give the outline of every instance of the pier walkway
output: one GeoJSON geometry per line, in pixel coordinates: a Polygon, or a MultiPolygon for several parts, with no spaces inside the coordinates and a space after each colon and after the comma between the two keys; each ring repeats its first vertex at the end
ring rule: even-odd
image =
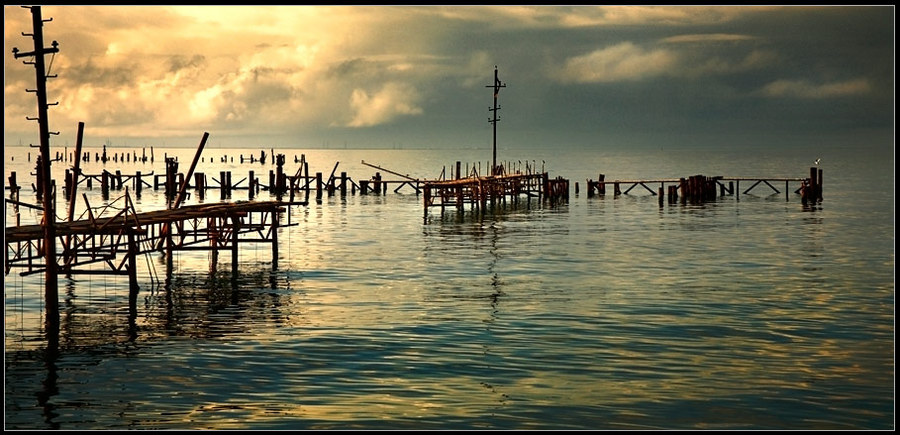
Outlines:
{"type": "MultiPolygon", "coordinates": [[[[56,222],[55,227],[55,242],[63,249],[58,252],[57,271],[62,274],[100,274],[129,275],[132,287],[136,288],[136,256],[156,251],[167,253],[170,262],[173,250],[208,250],[213,252],[214,263],[219,251],[230,251],[232,255],[232,273],[237,274],[239,244],[249,243],[271,243],[273,269],[277,267],[277,232],[279,225],[279,215],[289,203],[273,201],[223,203],[191,205],[170,209],[139,213],[126,200],[126,207],[114,216],[106,218],[100,217],[68,222],[56,222]],[[90,268],[84,267],[96,263],[104,264],[105,268],[90,268]]],[[[22,275],[44,272],[46,268],[44,252],[45,234],[42,224],[8,227],[5,231],[5,273],[9,274],[12,269],[20,269],[22,275]]]]}
{"type": "Polygon", "coordinates": [[[606,195],[606,185],[612,185],[614,195],[627,194],[637,186],[641,186],[653,195],[659,195],[659,202],[663,201],[667,182],[669,201],[673,201],[680,196],[682,200],[689,199],[711,199],[715,198],[717,187],[721,196],[730,195],[740,196],[740,182],[754,182],[742,193],[747,194],[762,183],[768,186],[777,194],[781,192],[771,183],[776,182],[784,182],[786,200],[789,200],[791,182],[798,183],[794,193],[800,194],[804,204],[808,201],[822,201],[823,170],[811,166],[809,178],[793,177],[758,177],[708,176],[699,175],[679,178],[633,179],[605,181],[605,175],[600,174],[599,181],[587,180],[588,196],[606,195]],[[658,193],[649,187],[648,184],[659,184],[658,193]],[[623,193],[621,189],[623,185],[629,186],[623,193]]]}
{"type": "Polygon", "coordinates": [[[441,180],[423,181],[422,188],[424,195],[424,210],[426,218],[430,207],[440,207],[442,212],[448,207],[455,207],[459,212],[464,209],[465,204],[469,204],[473,210],[484,210],[489,202],[492,204],[510,199],[516,202],[522,194],[529,198],[546,198],[552,200],[564,199],[568,200],[569,187],[568,180],[560,177],[551,180],[546,172],[531,174],[503,174],[491,176],[476,176],[447,180],[441,180]]]}

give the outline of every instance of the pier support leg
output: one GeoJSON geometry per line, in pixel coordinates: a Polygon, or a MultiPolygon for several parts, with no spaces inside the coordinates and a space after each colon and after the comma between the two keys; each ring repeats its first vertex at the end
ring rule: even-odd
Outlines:
{"type": "Polygon", "coordinates": [[[277,270],[278,264],[278,236],[277,238],[279,222],[278,221],[278,212],[273,208],[271,213],[272,217],[272,223],[271,227],[272,237],[272,271],[277,270]]]}
{"type": "Polygon", "coordinates": [[[320,204],[322,199],[323,181],[323,177],[321,172],[317,172],[316,175],[316,201],[320,204]]]}
{"type": "Polygon", "coordinates": [[[240,226],[240,216],[232,216],[232,252],[232,280],[236,281],[238,276],[238,272],[239,256],[238,246],[240,226]]]}
{"type": "Polygon", "coordinates": [[[133,233],[128,233],[128,263],[129,289],[129,319],[136,319],[137,315],[137,298],[139,290],[137,279],[137,263],[136,259],[137,255],[138,247],[133,233]]]}

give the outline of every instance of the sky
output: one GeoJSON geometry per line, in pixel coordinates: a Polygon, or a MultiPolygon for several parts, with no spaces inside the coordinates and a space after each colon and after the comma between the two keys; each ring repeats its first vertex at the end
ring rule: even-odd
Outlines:
{"type": "MultiPolygon", "coordinates": [[[[206,131],[211,144],[222,147],[393,148],[478,148],[491,145],[494,71],[504,85],[498,96],[497,148],[634,146],[639,147],[734,147],[880,144],[894,146],[894,6],[809,7],[791,6],[479,6],[43,6],[45,47],[57,40],[59,53],[45,58],[53,78],[48,81],[49,120],[52,145],[75,145],[78,122],[85,122],[85,145],[196,147],[206,131]]],[[[34,67],[14,58],[11,50],[33,51],[31,11],[19,6],[4,6],[4,143],[39,144],[36,107],[34,67]]]]}

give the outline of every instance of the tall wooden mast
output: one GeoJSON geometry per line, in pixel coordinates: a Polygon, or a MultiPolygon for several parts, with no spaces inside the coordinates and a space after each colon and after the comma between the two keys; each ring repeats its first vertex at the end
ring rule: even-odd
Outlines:
{"type": "Polygon", "coordinates": [[[498,175],[497,160],[497,123],[499,120],[497,111],[501,108],[498,105],[498,96],[500,88],[506,87],[507,86],[499,81],[497,66],[495,66],[494,77],[494,81],[493,85],[488,85],[485,87],[493,88],[493,108],[488,108],[493,114],[492,118],[489,118],[489,122],[493,125],[493,158],[491,175],[498,175]]]}
{"type": "Polygon", "coordinates": [[[22,33],[23,36],[32,36],[34,43],[34,51],[22,53],[16,48],[12,50],[15,58],[28,57],[34,57],[29,61],[24,61],[25,64],[34,64],[36,76],[36,89],[26,91],[37,93],[38,118],[26,118],[38,121],[40,134],[40,145],[41,167],[43,190],[42,202],[43,206],[43,215],[42,224],[44,236],[43,242],[46,267],[45,294],[47,333],[49,337],[58,336],[59,320],[58,290],[56,246],[55,212],[53,208],[52,193],[50,138],[47,96],[46,79],[52,77],[47,75],[44,56],[48,54],[54,54],[58,52],[58,43],[54,40],[49,48],[45,47],[42,29],[43,23],[51,21],[42,19],[40,6],[25,7],[30,9],[32,14],[33,28],[33,34],[22,33]]]}

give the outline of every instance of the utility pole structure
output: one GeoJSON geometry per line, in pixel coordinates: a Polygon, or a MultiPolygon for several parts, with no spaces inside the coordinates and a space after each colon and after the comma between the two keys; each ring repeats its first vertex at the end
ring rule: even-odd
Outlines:
{"type": "Polygon", "coordinates": [[[41,171],[44,195],[42,196],[43,212],[42,226],[44,238],[43,243],[46,267],[45,290],[46,322],[47,334],[49,338],[58,340],[59,322],[58,279],[58,270],[56,254],[56,239],[55,214],[51,192],[52,187],[51,172],[50,138],[46,82],[47,78],[57,77],[47,75],[44,58],[45,54],[54,54],[58,52],[58,43],[54,40],[50,48],[44,47],[44,42],[42,28],[44,22],[53,20],[42,20],[40,6],[25,7],[30,8],[33,20],[33,34],[22,33],[23,36],[32,36],[34,43],[34,51],[21,54],[17,48],[13,48],[14,58],[33,57],[34,61],[24,61],[25,64],[34,64],[36,74],[36,89],[25,91],[37,93],[38,118],[26,118],[30,120],[37,120],[39,124],[40,140],[41,171]]]}
{"type": "Polygon", "coordinates": [[[494,79],[494,84],[485,86],[494,89],[493,94],[493,108],[488,108],[493,113],[493,117],[488,120],[493,126],[493,158],[491,175],[498,175],[497,158],[497,123],[499,120],[497,111],[501,109],[498,105],[498,96],[500,88],[506,87],[507,86],[499,81],[497,66],[495,66],[494,79]]]}

